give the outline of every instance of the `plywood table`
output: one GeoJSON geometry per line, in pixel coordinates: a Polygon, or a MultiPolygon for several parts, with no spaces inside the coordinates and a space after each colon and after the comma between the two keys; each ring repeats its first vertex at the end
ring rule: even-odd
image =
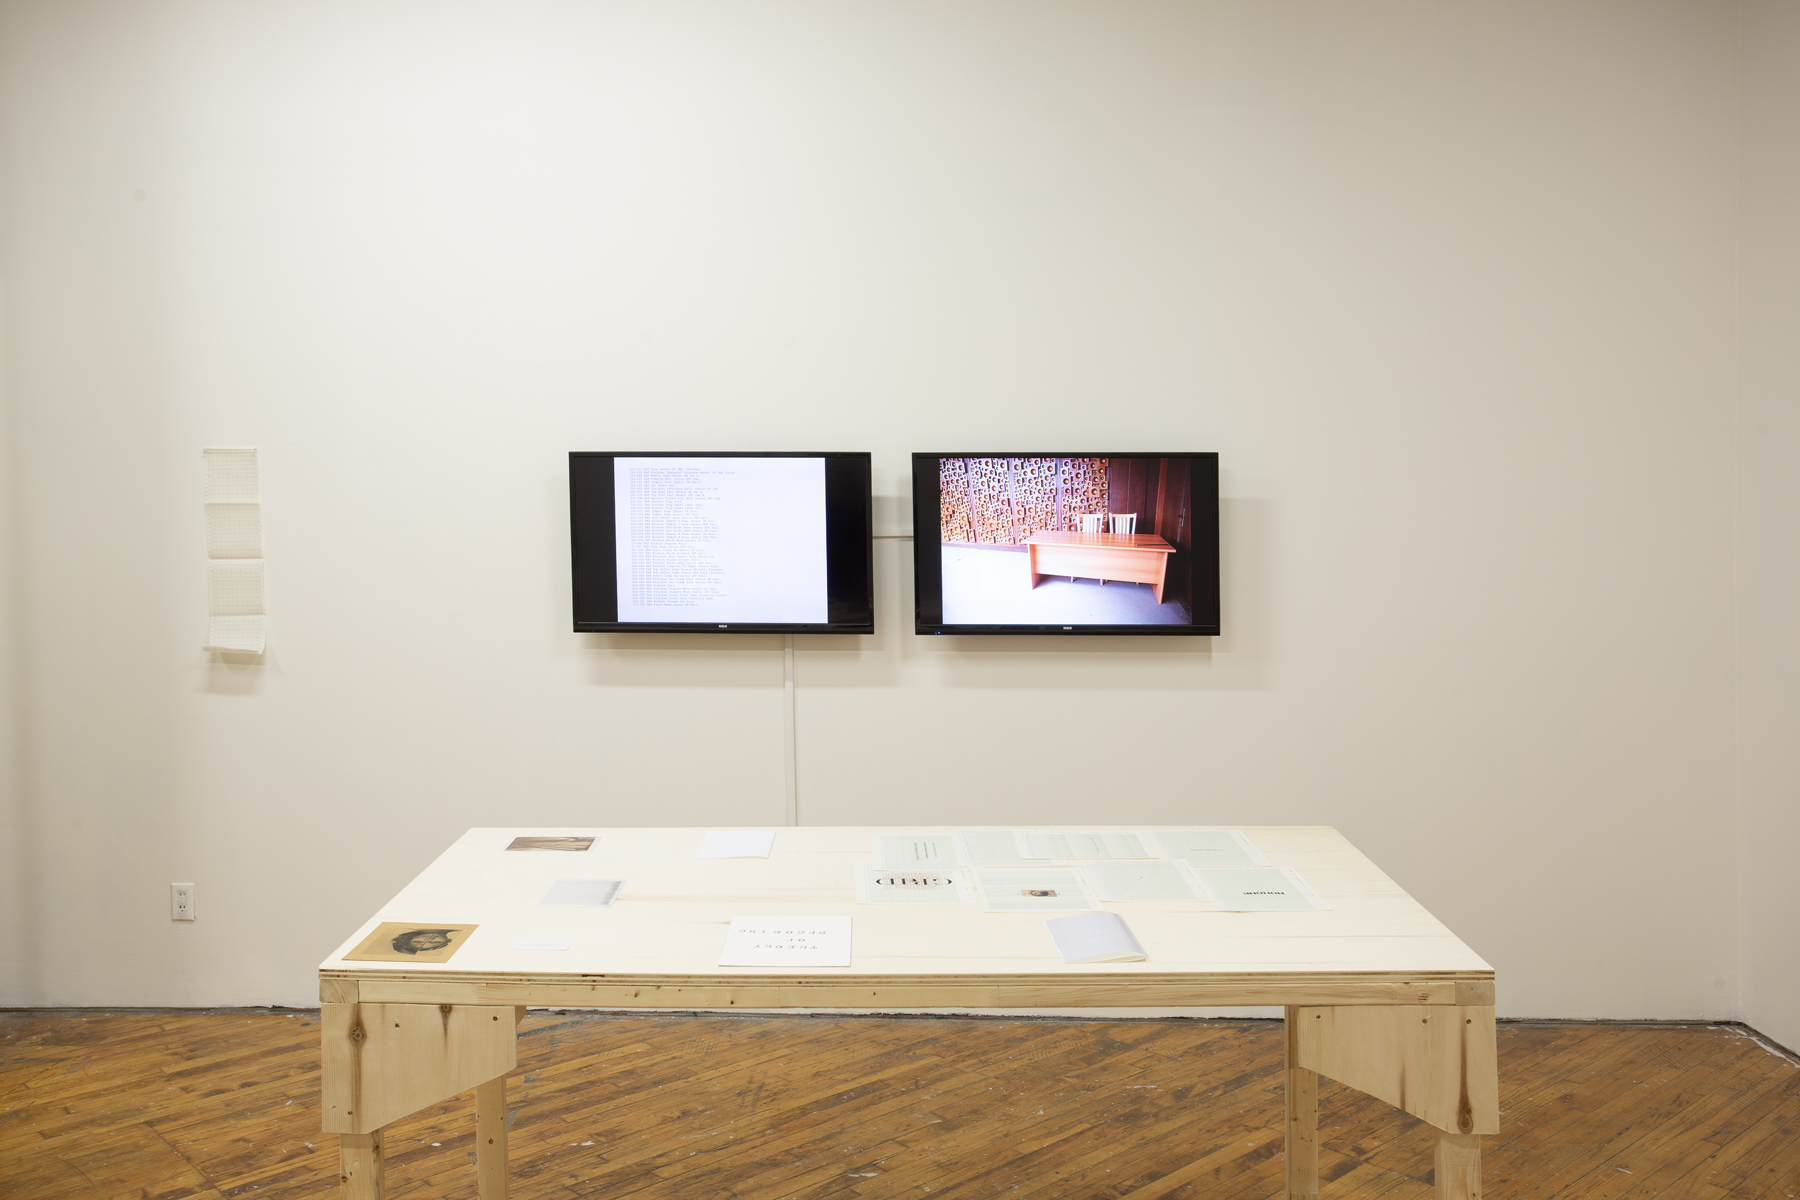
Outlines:
{"type": "Polygon", "coordinates": [[[1479,1196],[1479,1136],[1499,1132],[1492,969],[1334,830],[1322,827],[1244,828],[1272,864],[1295,867],[1331,907],[1329,911],[1231,913],[1201,902],[1103,904],[1123,914],[1149,954],[1148,962],[1063,965],[1039,914],[990,914],[977,905],[856,905],[852,865],[872,860],[870,828],[781,828],[769,858],[698,860],[703,829],[471,829],[321,964],[324,1130],[340,1135],[343,1195],[380,1197],[384,1125],[473,1088],[481,1200],[506,1197],[505,1074],[514,1067],[517,1020],[527,1005],[633,1009],[838,1008],[846,1009],[1284,1006],[1286,1013],[1287,1196],[1317,1196],[1316,1088],[1319,1073],[1374,1095],[1438,1128],[1435,1188],[1440,1199],[1479,1196]],[[733,915],[853,916],[854,964],[846,968],[724,968],[716,964],[733,915]],[[386,922],[479,926],[445,963],[348,961],[343,956],[386,922]],[[554,880],[624,879],[609,908],[545,908],[538,903],[554,880]],[[514,836],[574,833],[597,838],[586,852],[505,851],[514,836]],[[511,949],[518,938],[570,942],[567,952],[511,949]]]}
{"type": "Polygon", "coordinates": [[[1068,532],[1038,532],[1027,539],[1031,587],[1035,588],[1044,576],[1062,576],[1152,584],[1157,604],[1162,603],[1168,558],[1176,549],[1159,535],[1068,532]]]}

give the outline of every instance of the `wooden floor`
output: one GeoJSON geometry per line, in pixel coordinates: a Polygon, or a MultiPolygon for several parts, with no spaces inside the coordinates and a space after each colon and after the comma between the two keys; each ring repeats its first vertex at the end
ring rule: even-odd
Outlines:
{"type": "MultiPolygon", "coordinates": [[[[1033,1197],[1127,1198],[1268,1197],[1281,1192],[1281,1026],[1272,1022],[779,1017],[530,1013],[522,1029],[519,1069],[509,1078],[514,1198],[706,1198],[1033,1197]]],[[[318,1014],[261,1011],[0,1013],[0,1197],[23,1199],[333,1196],[336,1140],[319,1134],[318,1014]]],[[[1499,1032],[1503,1133],[1484,1142],[1489,1197],[1791,1197],[1800,1194],[1800,1069],[1738,1028],[1507,1024],[1499,1032]]],[[[1328,1199],[1430,1196],[1431,1134],[1409,1116],[1330,1083],[1321,1088],[1321,1163],[1328,1199]]],[[[388,1181],[395,1197],[473,1197],[472,1099],[464,1098],[389,1127],[388,1181]]]]}

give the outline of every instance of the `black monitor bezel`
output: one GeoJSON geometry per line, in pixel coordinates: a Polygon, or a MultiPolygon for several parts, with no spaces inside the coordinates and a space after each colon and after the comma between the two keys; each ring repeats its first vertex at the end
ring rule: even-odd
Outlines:
{"type": "Polygon", "coordinates": [[[576,451],[569,454],[571,577],[573,629],[579,633],[832,634],[873,634],[874,624],[872,455],[867,452],[776,451],[680,451],[576,451]],[[612,464],[618,457],[715,458],[818,458],[826,461],[828,622],[818,623],[619,622],[612,464]]]}
{"type": "Polygon", "coordinates": [[[1219,553],[1218,456],[1216,452],[1143,451],[1137,452],[947,451],[912,455],[915,633],[920,635],[1157,636],[1218,636],[1221,630],[1219,553]],[[1190,579],[1194,621],[1186,625],[986,625],[945,623],[942,619],[941,532],[938,461],[944,458],[1038,458],[1183,459],[1189,460],[1193,529],[1194,576],[1190,579]]]}

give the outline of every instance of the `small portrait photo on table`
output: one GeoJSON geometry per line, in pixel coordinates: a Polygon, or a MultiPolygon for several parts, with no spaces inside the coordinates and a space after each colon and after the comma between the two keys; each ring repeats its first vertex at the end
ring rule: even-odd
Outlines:
{"type": "Polygon", "coordinates": [[[384,922],[343,958],[352,961],[408,962],[447,963],[478,926],[472,924],[384,922]]]}
{"type": "Polygon", "coordinates": [[[506,848],[509,851],[554,851],[585,852],[591,847],[595,839],[591,836],[520,836],[514,838],[506,848]]]}

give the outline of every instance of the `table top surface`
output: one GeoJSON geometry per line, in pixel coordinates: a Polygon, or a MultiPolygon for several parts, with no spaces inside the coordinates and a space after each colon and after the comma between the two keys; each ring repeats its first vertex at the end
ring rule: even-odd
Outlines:
{"type": "MultiPolygon", "coordinates": [[[[1046,978],[1085,974],[1200,978],[1221,973],[1267,977],[1406,973],[1443,979],[1491,980],[1493,969],[1331,827],[1240,827],[1273,866],[1292,866],[1331,908],[1323,911],[1227,912],[1208,902],[1100,903],[1099,908],[1121,914],[1148,953],[1148,962],[1063,965],[1040,913],[992,913],[977,904],[877,905],[856,903],[854,864],[873,862],[872,834],[949,832],[959,827],[780,827],[768,858],[699,859],[705,828],[475,828],[466,833],[320,964],[321,977],[370,980],[443,974],[465,979],[556,980],[583,978],[728,981],[744,977],[887,979],[1046,978]],[[851,967],[720,967],[717,960],[732,916],[853,916],[851,967]],[[480,926],[447,963],[346,961],[343,957],[384,921],[480,926]],[[571,879],[622,879],[616,901],[608,908],[551,908],[538,905],[552,882],[571,879]],[[515,836],[594,836],[585,852],[505,850],[515,836]],[[568,940],[568,951],[513,950],[514,940],[568,940]]],[[[1122,830],[1226,828],[1224,826],[1110,826],[1122,830]]]]}
{"type": "Polygon", "coordinates": [[[1043,531],[1032,534],[1026,541],[1026,545],[1064,545],[1168,553],[1173,553],[1175,548],[1165,539],[1156,534],[1134,534],[1092,533],[1073,531],[1043,531]]]}

